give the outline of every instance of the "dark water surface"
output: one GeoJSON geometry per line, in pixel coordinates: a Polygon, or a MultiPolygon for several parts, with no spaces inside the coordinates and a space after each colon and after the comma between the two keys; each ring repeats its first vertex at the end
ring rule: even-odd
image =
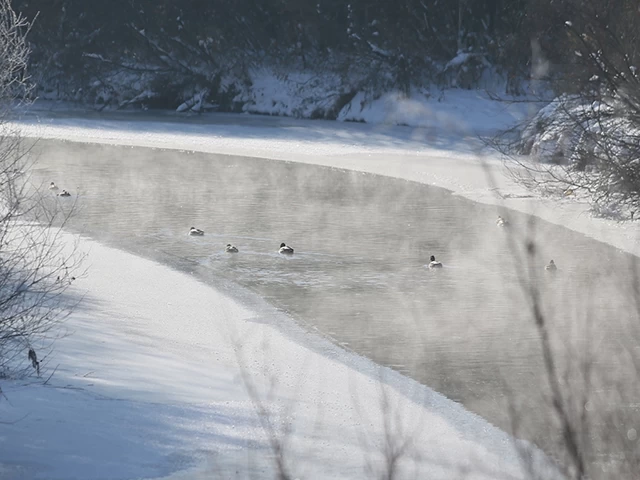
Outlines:
{"type": "Polygon", "coordinates": [[[540,406],[547,384],[542,373],[540,343],[518,278],[529,273],[527,262],[514,257],[512,242],[521,253],[527,237],[536,241],[536,256],[532,265],[533,282],[541,289],[556,347],[567,365],[580,354],[576,350],[592,332],[584,320],[584,312],[591,311],[601,352],[616,348],[625,337],[624,325],[635,315],[628,295],[633,257],[569,230],[511,212],[509,230],[496,227],[497,207],[477,204],[434,187],[380,176],[287,162],[196,153],[39,140],[31,154],[38,159],[34,181],[47,183],[51,181],[72,192],[79,208],[69,228],[103,242],[190,272],[209,283],[232,282],[259,295],[309,328],[315,328],[350,349],[423,382],[510,432],[512,423],[507,405],[517,397],[524,412],[533,413],[530,421],[520,421],[519,434],[549,449],[550,436],[540,406]],[[432,253],[446,265],[436,272],[425,267],[432,253]],[[296,248],[290,259],[276,253],[282,241],[296,248]],[[561,270],[549,276],[542,267],[553,257],[561,270]],[[205,230],[205,237],[188,237],[191,225],[205,230]],[[225,254],[224,245],[233,242],[241,252],[236,255],[225,254]]]}

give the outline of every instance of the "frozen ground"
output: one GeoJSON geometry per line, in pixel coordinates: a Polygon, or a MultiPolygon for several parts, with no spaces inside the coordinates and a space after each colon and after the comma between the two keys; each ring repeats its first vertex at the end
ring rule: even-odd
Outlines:
{"type": "MultiPolygon", "coordinates": [[[[268,476],[275,469],[265,428],[279,438],[286,430],[284,449],[287,468],[300,478],[369,478],[382,469],[384,452],[403,451],[399,468],[420,478],[455,478],[473,470],[466,478],[510,478],[520,476],[518,459],[510,438],[452,402],[402,376],[298,330],[294,323],[266,307],[255,314],[186,275],[83,239],[80,247],[88,251],[89,274],[72,287],[75,294],[86,298],[67,325],[73,334],[61,340],[49,362],[49,371],[60,365],[46,387],[32,380],[1,384],[8,401],[0,402],[3,420],[0,476],[8,478],[190,478],[268,476]],[[256,411],[268,411],[269,424],[261,423],[256,411]],[[280,332],[296,332],[294,343],[280,332]]],[[[477,115],[475,122],[453,132],[443,126],[426,129],[224,115],[214,115],[189,121],[128,116],[89,118],[40,110],[19,122],[27,136],[224,153],[321,164],[387,175],[442,186],[473,199],[530,212],[636,253],[636,228],[593,219],[583,213],[586,206],[574,203],[559,204],[533,198],[505,176],[499,159],[478,155],[482,150],[473,128],[490,131],[496,123],[477,115]],[[495,178],[487,183],[487,171],[495,178]]]]}

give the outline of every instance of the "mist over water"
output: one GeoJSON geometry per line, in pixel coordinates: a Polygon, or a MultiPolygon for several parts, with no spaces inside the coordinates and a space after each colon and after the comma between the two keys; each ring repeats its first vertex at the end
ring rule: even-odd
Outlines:
{"type": "MultiPolygon", "coordinates": [[[[214,285],[238,285],[238,294],[248,289],[311,329],[315,329],[354,351],[393,368],[464,404],[467,408],[510,432],[512,420],[506,407],[516,395],[533,416],[531,422],[522,422],[519,435],[549,447],[543,428],[535,418],[546,390],[538,337],[519,280],[530,268],[521,256],[526,239],[534,239],[537,253],[533,268],[557,343],[567,365],[578,357],[591,333],[597,332],[599,354],[606,362],[615,346],[625,341],[623,326],[633,320],[633,307],[628,295],[634,258],[569,230],[509,212],[510,229],[496,227],[497,207],[477,204],[434,187],[370,174],[278,161],[184,152],[39,140],[29,155],[38,159],[33,179],[36,184],[54,182],[78,196],[78,211],[68,228],[104,243],[166,263],[214,285]],[[281,241],[293,246],[295,253],[290,259],[277,253],[281,241]],[[444,263],[444,269],[435,271],[426,268],[431,254],[444,263]],[[543,266],[553,257],[559,268],[555,275],[546,273],[543,266]],[[223,250],[227,242],[238,246],[240,253],[232,256],[223,250]],[[191,225],[206,231],[203,237],[187,236],[191,225]],[[586,311],[592,323],[584,323],[586,311]]],[[[52,196],[51,201],[66,201],[52,196]]]]}

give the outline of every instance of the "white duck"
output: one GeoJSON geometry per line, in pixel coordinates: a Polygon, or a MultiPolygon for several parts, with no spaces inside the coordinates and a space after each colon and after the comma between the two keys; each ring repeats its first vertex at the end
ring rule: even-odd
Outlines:
{"type": "Polygon", "coordinates": [[[281,243],[279,250],[279,253],[282,254],[287,255],[291,255],[294,253],[294,249],[292,247],[288,246],[284,243],[281,243]]]}
{"type": "Polygon", "coordinates": [[[194,227],[191,227],[189,233],[190,236],[202,236],[204,235],[204,231],[194,227]]]}
{"type": "Polygon", "coordinates": [[[225,248],[225,252],[230,253],[237,253],[239,252],[238,248],[231,244],[227,244],[225,248]]]}
{"type": "Polygon", "coordinates": [[[57,185],[53,182],[50,182],[49,189],[49,190],[54,191],[58,191],[59,189],[57,185]]]}
{"type": "Polygon", "coordinates": [[[428,266],[430,268],[442,268],[443,266],[442,262],[436,261],[434,254],[430,258],[430,262],[428,266]]]}

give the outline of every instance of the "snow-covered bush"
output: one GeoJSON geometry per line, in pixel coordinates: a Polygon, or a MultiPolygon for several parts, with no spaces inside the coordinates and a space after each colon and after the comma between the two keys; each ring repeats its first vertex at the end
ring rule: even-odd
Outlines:
{"type": "Polygon", "coordinates": [[[635,211],[640,205],[640,126],[637,115],[615,94],[602,94],[596,100],[577,95],[559,97],[538,112],[522,129],[517,146],[517,153],[531,156],[536,163],[527,164],[527,173],[536,175],[536,181],[553,182],[569,187],[582,190],[589,194],[594,205],[594,210],[601,214],[616,211],[615,217],[621,217],[620,209],[635,211]]]}
{"type": "Polygon", "coordinates": [[[566,164],[571,157],[571,147],[579,137],[581,132],[580,126],[571,122],[570,112],[576,110],[578,99],[564,96],[554,100],[540,110],[523,128],[520,136],[519,153],[532,156],[543,163],[566,164]]]}

